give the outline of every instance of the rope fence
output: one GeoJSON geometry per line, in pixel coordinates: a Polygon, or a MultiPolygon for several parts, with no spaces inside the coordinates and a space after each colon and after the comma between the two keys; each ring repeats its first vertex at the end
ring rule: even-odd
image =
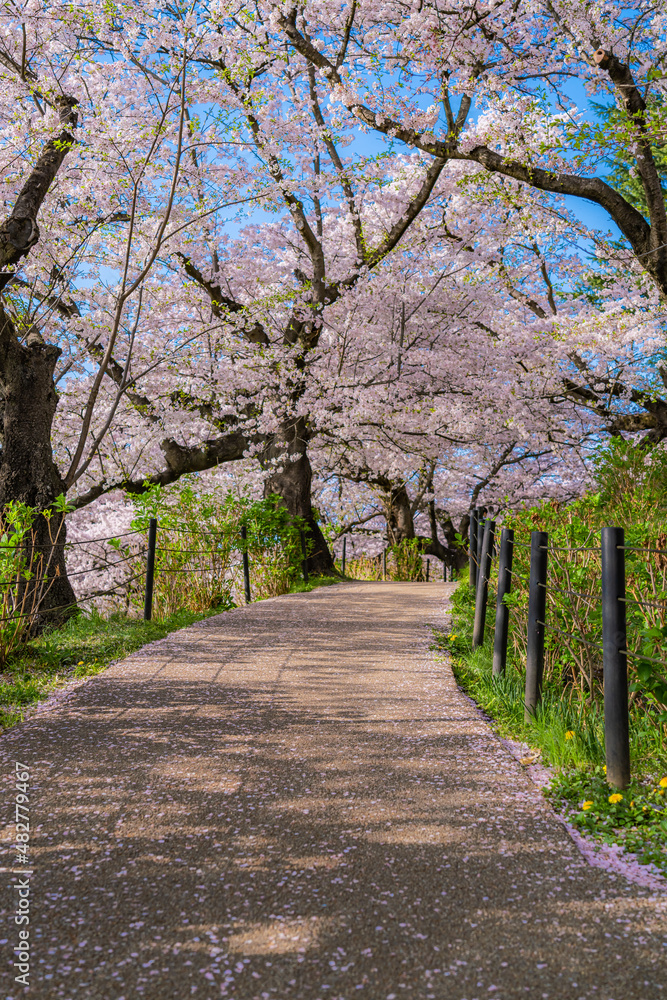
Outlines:
{"type": "MultiPolygon", "coordinates": [[[[628,657],[667,668],[667,661],[628,648],[626,607],[667,609],[667,599],[660,601],[626,596],[626,552],[657,554],[667,558],[667,549],[626,545],[624,529],[619,527],[601,528],[599,547],[588,546],[567,548],[550,544],[548,533],[532,530],[530,543],[515,540],[513,529],[502,528],[498,556],[498,578],[494,632],[493,677],[502,677],[506,669],[509,635],[510,609],[506,600],[511,593],[514,580],[522,583],[528,590],[524,708],[526,723],[533,720],[541,702],[545,657],[545,632],[560,636],[570,643],[580,644],[601,654],[602,663],[607,781],[616,788],[626,788],[630,781],[628,657]],[[564,631],[549,621],[547,599],[552,593],[601,605],[602,642],[595,642],[580,630],[564,631]],[[578,591],[566,586],[558,586],[549,580],[549,557],[550,553],[564,553],[571,557],[579,553],[591,553],[600,558],[600,593],[578,591]],[[528,578],[513,570],[514,549],[529,551],[530,571],[528,578]]],[[[469,562],[470,585],[476,595],[472,645],[475,649],[483,644],[492,561],[495,550],[495,520],[480,521],[480,511],[473,511],[470,519],[469,562]]],[[[583,613],[587,624],[592,608],[575,608],[571,602],[567,612],[576,620],[583,613]]],[[[563,571],[566,561],[556,559],[556,570],[563,571]]],[[[598,617],[593,620],[596,630],[601,625],[598,617]]]]}
{"type": "MultiPolygon", "coordinates": [[[[117,557],[104,562],[105,554],[93,553],[93,564],[86,568],[67,571],[67,579],[112,572],[123,564],[144,560],[144,568],[115,585],[77,598],[79,604],[124,592],[139,580],[144,580],[143,614],[144,620],[151,620],[153,611],[153,597],[156,575],[176,576],[208,574],[215,579],[218,568],[214,565],[198,566],[160,565],[157,557],[163,554],[173,563],[172,557],[201,557],[227,555],[232,547],[240,550],[243,575],[243,591],[246,603],[251,603],[251,562],[248,550],[248,532],[245,525],[239,526],[236,535],[226,535],[218,548],[176,548],[168,543],[170,533],[211,539],[215,532],[167,526],[160,529],[167,544],[158,544],[158,522],[156,518],[150,518],[147,530],[135,529],[107,536],[82,539],[62,543],[62,549],[66,554],[69,550],[136,537],[145,543],[128,553],[126,546],[113,548],[113,555],[117,557]]],[[[16,607],[11,613],[0,618],[0,625],[29,618],[38,619],[40,615],[63,611],[73,607],[72,603],[49,606],[45,599],[58,574],[36,573],[20,568],[12,579],[0,580],[0,588],[5,588],[5,605],[16,607]],[[31,581],[33,610],[24,611],[20,605],[30,580],[31,581]]],[[[301,570],[304,582],[308,583],[308,554],[305,534],[301,530],[301,570]]],[[[31,543],[3,547],[30,552],[31,543]]],[[[56,551],[57,541],[52,543],[52,551],[56,551]]]]}

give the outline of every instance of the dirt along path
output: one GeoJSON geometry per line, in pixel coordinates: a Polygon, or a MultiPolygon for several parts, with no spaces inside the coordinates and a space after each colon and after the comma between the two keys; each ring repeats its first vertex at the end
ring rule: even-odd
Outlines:
{"type": "Polygon", "coordinates": [[[9,999],[212,1000],[431,1000],[547,1000],[651,1000],[667,996],[667,899],[587,864],[524,771],[456,687],[448,667],[430,651],[430,625],[443,626],[450,584],[358,583],[262,602],[198,623],[132,655],[0,739],[5,780],[1,996],[9,999]],[[14,768],[16,760],[31,767],[31,876],[13,875],[14,768]],[[20,877],[29,884],[30,986],[15,983],[12,952],[20,927],[14,923],[20,877]]]}

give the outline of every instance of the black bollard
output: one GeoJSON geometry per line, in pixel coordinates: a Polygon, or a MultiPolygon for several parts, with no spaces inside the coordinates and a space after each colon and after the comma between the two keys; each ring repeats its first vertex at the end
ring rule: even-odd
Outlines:
{"type": "Polygon", "coordinates": [[[241,536],[243,544],[242,553],[243,567],[244,587],[246,604],[251,603],[250,581],[249,566],[249,560],[247,548],[247,529],[245,525],[241,527],[241,536]]]}
{"type": "Polygon", "coordinates": [[[631,777],[630,762],[628,699],[625,579],[624,529],[616,527],[604,527],[601,534],[603,651],[604,708],[604,720],[607,781],[613,787],[623,789],[627,787],[631,777]]]}
{"type": "Polygon", "coordinates": [[[303,559],[302,560],[302,567],[303,579],[306,584],[309,582],[309,576],[307,564],[307,550],[305,533],[304,529],[300,529],[301,546],[303,559]]]}
{"type": "Polygon", "coordinates": [[[482,646],[484,638],[488,592],[488,584],[490,576],[495,532],[495,521],[487,520],[484,527],[478,571],[473,636],[473,649],[482,646]]]}
{"type": "Polygon", "coordinates": [[[475,590],[477,581],[477,544],[478,522],[478,508],[473,508],[470,515],[469,536],[469,586],[475,590]]]}
{"type": "Polygon", "coordinates": [[[503,528],[501,534],[498,574],[498,582],[493,662],[493,677],[499,677],[504,675],[506,667],[509,618],[509,609],[504,602],[504,597],[511,592],[514,534],[513,529],[503,528]]]}
{"type": "Polygon", "coordinates": [[[476,565],[477,569],[476,586],[477,587],[479,580],[479,576],[482,563],[482,551],[483,545],[485,520],[481,515],[481,510],[478,515],[477,538],[477,546],[476,565]]]}
{"type": "Polygon", "coordinates": [[[345,575],[346,555],[346,536],[343,537],[342,560],[342,567],[341,571],[343,576],[345,575]]]}
{"type": "Polygon", "coordinates": [[[152,617],[152,609],[155,565],[157,522],[157,519],[151,518],[149,522],[148,541],[146,571],[144,612],[144,620],[150,621],[152,617]]]}
{"type": "Polygon", "coordinates": [[[531,534],[531,553],[529,593],[525,696],[525,722],[531,721],[541,700],[542,681],[544,664],[544,643],[548,554],[548,533],[534,530],[531,534]]]}

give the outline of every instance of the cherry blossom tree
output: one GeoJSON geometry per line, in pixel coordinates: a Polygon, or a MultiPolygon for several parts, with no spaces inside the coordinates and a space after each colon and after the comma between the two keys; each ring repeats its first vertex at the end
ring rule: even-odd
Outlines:
{"type": "MultiPolygon", "coordinates": [[[[103,48],[85,9],[36,5],[29,9],[5,8],[0,58],[2,73],[3,182],[6,217],[0,228],[2,302],[0,306],[0,378],[3,408],[0,506],[15,500],[54,515],[37,517],[30,544],[48,568],[49,584],[43,604],[45,614],[72,605],[74,596],[65,573],[63,516],[52,511],[57,496],[75,488],[99,458],[102,446],[123,405],[142,405],[134,389],[140,373],[166,367],[188,340],[183,306],[160,280],[161,259],[169,242],[202,214],[191,190],[194,149],[188,127],[188,69],[197,41],[185,30],[176,49],[149,73],[136,66],[130,50],[123,61],[103,48]],[[52,429],[59,399],[75,391],[77,402],[62,415],[68,430],[55,454],[52,429]],[[157,332],[162,322],[169,331],[167,350],[157,332]]],[[[156,40],[144,35],[141,43],[155,54],[156,40]]],[[[100,18],[107,35],[116,27],[100,18]]]]}
{"type": "MultiPolygon", "coordinates": [[[[312,504],[313,480],[376,492],[394,539],[422,534],[425,548],[441,556],[469,506],[551,490],[566,494],[584,482],[587,443],[604,433],[662,432],[654,368],[644,363],[659,342],[659,270],[628,268],[629,252],[579,224],[558,197],[560,189],[527,180],[558,170],[576,178],[586,171],[585,159],[565,144],[588,134],[587,124],[537,100],[538,61],[526,49],[528,97],[520,95],[519,42],[548,22],[542,8],[482,11],[462,28],[459,13],[428,6],[410,14],[361,6],[307,5],[302,8],[200,4],[147,11],[130,3],[102,13],[82,3],[7,14],[0,57],[4,70],[5,191],[3,325],[7,362],[0,362],[5,414],[0,503],[17,497],[43,509],[62,491],[79,511],[117,489],[133,492],[250,457],[260,465],[265,493],[276,493],[310,528],[312,572],[331,572],[334,564],[312,504]],[[573,232],[596,243],[599,258],[591,269],[570,245],[573,232]],[[475,144],[481,135],[503,164],[524,163],[525,172],[489,166],[475,144]],[[26,391],[42,415],[28,427],[24,417],[26,391]],[[498,32],[505,16],[512,59],[505,57],[498,32]],[[446,40],[457,29],[463,40],[445,60],[446,40]],[[33,364],[40,377],[20,381],[33,364]],[[443,26],[424,28],[437,13],[443,26]],[[436,138],[441,116],[446,138],[436,138]]],[[[69,602],[61,535],[52,607],[69,602]]],[[[541,79],[561,87],[552,52],[541,79]]],[[[590,190],[613,188],[595,175],[590,190]]],[[[651,216],[649,244],[658,231],[651,216]]]]}
{"type": "Polygon", "coordinates": [[[552,194],[582,199],[600,206],[625,237],[616,247],[603,229],[589,234],[604,255],[649,274],[664,299],[667,295],[667,211],[654,151],[665,143],[665,3],[591,4],[587,0],[504,3],[443,4],[436,0],[407,9],[402,4],[355,3],[341,6],[315,2],[298,5],[266,4],[265,20],[281,32],[291,49],[309,63],[334,99],[363,125],[433,157],[433,163],[464,162],[552,194]],[[641,185],[647,218],[600,174],[600,166],[610,152],[621,149],[641,185]],[[573,96],[573,83],[582,84],[586,95],[617,109],[602,128],[591,118],[590,110],[573,96]]]}

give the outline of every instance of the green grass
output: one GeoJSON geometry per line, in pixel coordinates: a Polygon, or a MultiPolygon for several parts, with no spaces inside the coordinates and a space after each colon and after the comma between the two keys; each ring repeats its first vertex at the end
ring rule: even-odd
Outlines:
{"type": "Polygon", "coordinates": [[[6,664],[0,678],[0,727],[5,729],[21,721],[27,707],[44,698],[54,689],[70,680],[94,675],[114,661],[167,634],[225,609],[221,608],[204,613],[181,611],[167,618],[148,622],[119,613],[105,617],[96,612],[78,615],[59,628],[50,630],[28,642],[18,655],[6,664]]]}
{"type": "Polygon", "coordinates": [[[315,589],[320,587],[329,586],[343,582],[347,579],[341,576],[320,576],[316,577],[310,577],[308,584],[301,580],[292,584],[289,593],[303,593],[310,592],[315,589]]]}
{"type": "Polygon", "coordinates": [[[452,626],[447,634],[434,630],[435,648],[451,653],[453,671],[459,685],[491,718],[494,729],[502,736],[525,743],[539,754],[542,762],[556,771],[546,793],[555,806],[568,810],[570,821],[600,841],[621,844],[644,863],[653,862],[667,874],[667,743],[664,729],[644,706],[634,705],[630,716],[632,782],[616,803],[609,799],[618,792],[607,784],[605,775],[604,722],[601,705],[582,697],[578,691],[565,689],[555,681],[545,683],[541,705],[530,724],[524,721],[524,665],[508,662],[506,676],[496,679],[492,678],[492,631],[488,629],[484,647],[472,651],[473,595],[464,583],[454,594],[452,626]]]}
{"type": "MultiPolygon", "coordinates": [[[[226,606],[200,613],[183,610],[163,619],[154,619],[149,622],[120,613],[104,616],[96,612],[78,614],[60,628],[53,629],[32,640],[7,664],[0,676],[0,730],[9,728],[23,720],[27,708],[46,697],[56,688],[71,680],[93,676],[113,662],[170,633],[210,616],[228,610],[226,606]]],[[[341,582],[340,577],[313,577],[307,585],[302,581],[293,585],[289,593],[309,592],[316,588],[341,582]]]]}

